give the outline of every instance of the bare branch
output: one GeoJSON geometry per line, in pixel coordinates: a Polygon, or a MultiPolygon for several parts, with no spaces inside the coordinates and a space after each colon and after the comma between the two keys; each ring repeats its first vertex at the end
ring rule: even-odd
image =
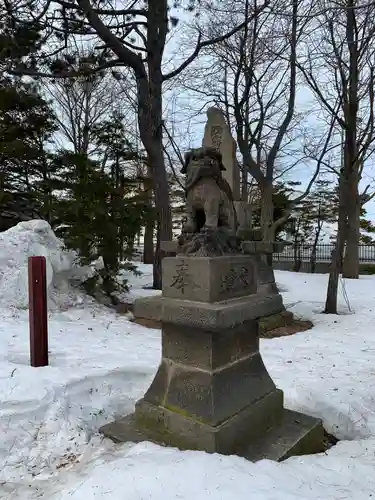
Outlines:
{"type": "Polygon", "coordinates": [[[141,58],[131,50],[125,47],[118,37],[111,32],[100,19],[98,14],[93,10],[91,5],[90,0],[77,0],[78,3],[91,25],[96,31],[98,35],[106,44],[115,53],[122,63],[132,68],[137,76],[143,78],[147,75],[141,58]]]}
{"type": "Polygon", "coordinates": [[[242,23],[235,27],[224,35],[219,36],[206,40],[202,41],[202,34],[200,33],[198,34],[198,38],[195,49],[191,55],[178,67],[176,69],[165,75],[163,75],[163,81],[173,78],[179,74],[191,64],[197,57],[203,48],[209,47],[224,41],[228,39],[241,30],[253,19],[269,5],[270,0],[266,0],[264,4],[260,7],[247,19],[242,23]]]}

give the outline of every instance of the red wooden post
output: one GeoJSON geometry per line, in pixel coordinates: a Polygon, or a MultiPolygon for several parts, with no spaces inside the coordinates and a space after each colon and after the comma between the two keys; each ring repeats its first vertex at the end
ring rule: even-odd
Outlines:
{"type": "Polygon", "coordinates": [[[29,257],[28,263],[29,279],[29,311],[30,333],[30,363],[32,367],[48,366],[48,330],[47,307],[46,272],[46,261],[45,257],[39,256],[34,257],[29,257]]]}

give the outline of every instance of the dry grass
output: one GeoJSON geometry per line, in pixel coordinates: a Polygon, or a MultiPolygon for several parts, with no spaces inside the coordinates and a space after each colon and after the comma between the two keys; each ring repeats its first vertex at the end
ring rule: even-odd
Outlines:
{"type": "Polygon", "coordinates": [[[292,335],[298,333],[303,332],[312,328],[314,324],[310,321],[306,320],[292,319],[294,320],[290,324],[273,329],[262,333],[260,338],[274,338],[292,335]]]}

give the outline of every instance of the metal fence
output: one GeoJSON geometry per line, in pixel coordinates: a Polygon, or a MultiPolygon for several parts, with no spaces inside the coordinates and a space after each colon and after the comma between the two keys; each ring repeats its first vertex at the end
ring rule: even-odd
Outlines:
{"type": "MultiPolygon", "coordinates": [[[[311,257],[312,247],[311,245],[299,245],[297,248],[293,245],[287,245],[282,252],[274,254],[273,258],[276,260],[285,261],[294,261],[295,259],[305,261],[310,261],[311,257]]],[[[375,244],[373,245],[360,245],[359,250],[359,259],[361,263],[370,263],[375,262],[375,244]]],[[[330,262],[332,252],[334,249],[334,245],[330,244],[318,244],[317,247],[316,262],[330,262]]]]}
{"type": "MultiPolygon", "coordinates": [[[[312,245],[300,245],[296,248],[292,245],[286,245],[283,252],[273,254],[273,260],[277,260],[283,262],[293,262],[295,259],[304,262],[310,262],[311,259],[312,245]]],[[[375,244],[371,245],[359,245],[359,257],[360,263],[375,263],[375,244]]],[[[331,260],[331,255],[335,245],[329,244],[318,244],[317,249],[316,262],[325,262],[329,263],[331,260]]],[[[143,243],[135,248],[134,260],[141,260],[143,251],[143,243]]]]}

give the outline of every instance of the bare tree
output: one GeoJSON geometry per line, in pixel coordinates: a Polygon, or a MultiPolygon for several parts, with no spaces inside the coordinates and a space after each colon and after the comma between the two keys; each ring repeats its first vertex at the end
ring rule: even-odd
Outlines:
{"type": "Polygon", "coordinates": [[[95,153],[93,134],[96,126],[105,120],[117,108],[115,81],[108,72],[96,73],[90,73],[92,55],[89,51],[82,50],[77,52],[77,55],[69,54],[70,61],[74,64],[74,60],[79,61],[80,67],[85,63],[88,71],[82,74],[78,74],[78,67],[76,67],[77,75],[71,78],[59,79],[44,79],[43,84],[43,89],[55,110],[59,127],[59,132],[57,140],[64,147],[69,144],[74,152],[78,154],[90,155],[95,153]]]}
{"type": "MultiPolygon", "coordinates": [[[[223,110],[229,123],[234,127],[241,157],[242,173],[242,183],[241,196],[243,200],[249,198],[249,174],[256,182],[260,194],[262,235],[265,240],[272,240],[278,227],[287,220],[294,205],[298,204],[308,193],[319,172],[319,162],[315,163],[314,172],[303,193],[293,201],[289,209],[275,222],[273,198],[277,179],[303,161],[305,156],[302,147],[297,148],[296,143],[303,141],[299,135],[299,123],[304,115],[296,109],[297,77],[297,49],[307,21],[304,17],[307,13],[301,1],[293,2],[278,0],[271,11],[265,10],[249,19],[249,14],[256,9],[257,0],[245,0],[245,2],[226,3],[228,25],[220,26],[213,19],[210,25],[212,31],[216,32],[237,24],[241,18],[245,20],[244,27],[233,36],[210,48],[210,53],[216,62],[206,92],[211,92],[212,98],[223,110]]],[[[202,88],[197,91],[202,93],[202,88]]]]}
{"type": "MultiPolygon", "coordinates": [[[[343,263],[343,276],[350,278],[358,278],[359,272],[358,248],[360,233],[360,215],[361,205],[369,199],[368,187],[361,195],[359,185],[373,148],[374,129],[375,26],[372,21],[375,11],[375,5],[371,3],[362,4],[355,0],[343,0],[328,2],[317,0],[313,8],[315,15],[309,23],[305,44],[297,65],[304,75],[305,80],[327,112],[334,118],[339,129],[339,142],[342,142],[342,164],[336,166],[342,199],[340,212],[342,219],[340,226],[335,256],[338,268],[335,272],[337,276],[341,269],[344,249],[346,243],[345,257],[343,263]]],[[[335,292],[335,286],[331,286],[330,299],[327,298],[327,312],[336,312],[337,299],[333,298],[338,288],[335,292]]]]}

